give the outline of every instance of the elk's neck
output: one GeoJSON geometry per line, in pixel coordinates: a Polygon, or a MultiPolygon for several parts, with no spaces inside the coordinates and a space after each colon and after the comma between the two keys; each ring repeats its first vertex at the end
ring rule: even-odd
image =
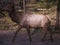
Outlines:
{"type": "Polygon", "coordinates": [[[10,12],[9,17],[10,15],[11,20],[17,23],[19,23],[23,16],[24,15],[13,12],[10,12]]]}

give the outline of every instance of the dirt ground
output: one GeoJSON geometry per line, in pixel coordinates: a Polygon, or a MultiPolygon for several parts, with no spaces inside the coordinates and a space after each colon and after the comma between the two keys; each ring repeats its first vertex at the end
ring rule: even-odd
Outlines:
{"type": "MultiPolygon", "coordinates": [[[[0,45],[30,45],[28,38],[27,32],[25,31],[20,31],[17,36],[14,43],[12,43],[12,39],[16,30],[12,30],[11,32],[11,30],[7,31],[8,30],[1,31],[0,29],[0,45]],[[23,32],[23,33],[22,34],[22,32],[23,32]]],[[[42,34],[41,32],[36,33],[38,32],[35,33],[35,34],[30,37],[32,37],[32,41],[31,45],[60,45],[60,34],[54,34],[56,35],[53,34],[54,43],[53,41],[52,43],[49,39],[49,34],[46,36],[48,37],[46,37],[44,42],[41,42],[42,34]]]]}

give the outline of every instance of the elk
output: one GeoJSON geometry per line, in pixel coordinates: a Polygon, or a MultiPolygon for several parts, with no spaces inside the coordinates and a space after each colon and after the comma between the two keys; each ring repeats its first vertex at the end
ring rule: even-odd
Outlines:
{"type": "MultiPolygon", "coordinates": [[[[26,28],[29,38],[30,43],[32,41],[30,32],[30,28],[36,28],[34,29],[38,28],[42,28],[42,30],[44,34],[43,39],[42,37],[42,41],[44,41],[44,37],[45,38],[48,31],[48,28],[51,23],[50,24],[51,21],[48,16],[41,14],[25,14],[19,13],[15,11],[14,7],[12,7],[12,11],[9,12],[9,15],[12,20],[13,21],[17,23],[18,24],[18,28],[17,31],[16,31],[12,41],[14,42],[15,39],[17,34],[21,29],[22,28],[26,28]]],[[[53,31],[49,30],[51,42],[53,40],[52,37],[52,32],[53,31]]]]}
{"type": "MultiPolygon", "coordinates": [[[[46,35],[48,31],[48,29],[47,31],[49,24],[50,26],[50,20],[44,15],[36,14],[32,14],[28,15],[30,14],[24,14],[26,15],[23,14],[21,15],[16,15],[16,18],[15,16],[14,18],[15,15],[13,15],[13,19],[15,18],[16,23],[18,24],[18,28],[16,32],[15,33],[14,38],[13,36],[13,41],[14,41],[17,34],[21,29],[22,28],[26,28],[29,38],[30,43],[31,41],[30,28],[36,28],[34,29],[38,28],[42,28],[43,34],[44,32],[44,37],[42,38],[42,42],[46,36],[46,35]]],[[[50,37],[52,41],[52,34],[50,30],[50,37]]],[[[10,16],[11,20],[12,18],[11,16],[12,16],[11,14],[10,16]]]]}
{"type": "MultiPolygon", "coordinates": [[[[10,5],[9,8],[8,13],[9,11],[9,15],[12,21],[16,22],[18,24],[18,28],[17,31],[16,31],[12,41],[14,42],[15,38],[16,38],[17,34],[21,29],[21,28],[25,27],[23,28],[26,28],[29,38],[30,44],[32,40],[31,38],[30,29],[30,28],[34,28],[34,29],[38,28],[42,28],[42,30],[44,34],[43,39],[42,37],[42,41],[44,41],[44,37],[45,38],[48,31],[48,28],[51,23],[49,22],[51,22],[49,18],[45,15],[41,14],[25,14],[19,13],[15,11],[14,5],[10,5]]],[[[53,39],[52,38],[52,34],[51,30],[49,30],[51,42],[53,39]]]]}

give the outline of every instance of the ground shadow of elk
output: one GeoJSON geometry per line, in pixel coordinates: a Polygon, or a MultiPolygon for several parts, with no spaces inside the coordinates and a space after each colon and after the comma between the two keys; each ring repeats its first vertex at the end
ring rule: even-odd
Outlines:
{"type": "Polygon", "coordinates": [[[49,25],[50,27],[51,22],[48,17],[48,16],[41,14],[27,14],[19,13],[15,11],[15,7],[12,3],[10,6],[9,4],[8,11],[9,15],[12,21],[16,22],[18,24],[18,28],[17,31],[16,31],[12,41],[14,42],[15,39],[17,34],[20,30],[20,29],[24,27],[25,28],[26,28],[29,38],[30,44],[32,40],[31,38],[30,29],[31,28],[36,28],[34,29],[38,28],[42,28],[42,30],[44,34],[43,39],[42,37],[42,41],[44,41],[44,39],[46,36],[47,32],[51,33],[50,34],[50,38],[52,42],[53,38],[52,40],[52,34],[51,30],[48,30],[49,25]]]}

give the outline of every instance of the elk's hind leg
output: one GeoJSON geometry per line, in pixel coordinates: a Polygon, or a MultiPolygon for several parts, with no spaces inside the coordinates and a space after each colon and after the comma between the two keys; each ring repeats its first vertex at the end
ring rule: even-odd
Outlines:
{"type": "Polygon", "coordinates": [[[49,30],[50,35],[50,39],[52,43],[53,41],[53,35],[52,37],[53,33],[52,35],[52,30],[49,30]]]}
{"type": "Polygon", "coordinates": [[[45,25],[42,29],[44,35],[43,36],[41,41],[43,42],[47,35],[47,26],[45,25]]]}

